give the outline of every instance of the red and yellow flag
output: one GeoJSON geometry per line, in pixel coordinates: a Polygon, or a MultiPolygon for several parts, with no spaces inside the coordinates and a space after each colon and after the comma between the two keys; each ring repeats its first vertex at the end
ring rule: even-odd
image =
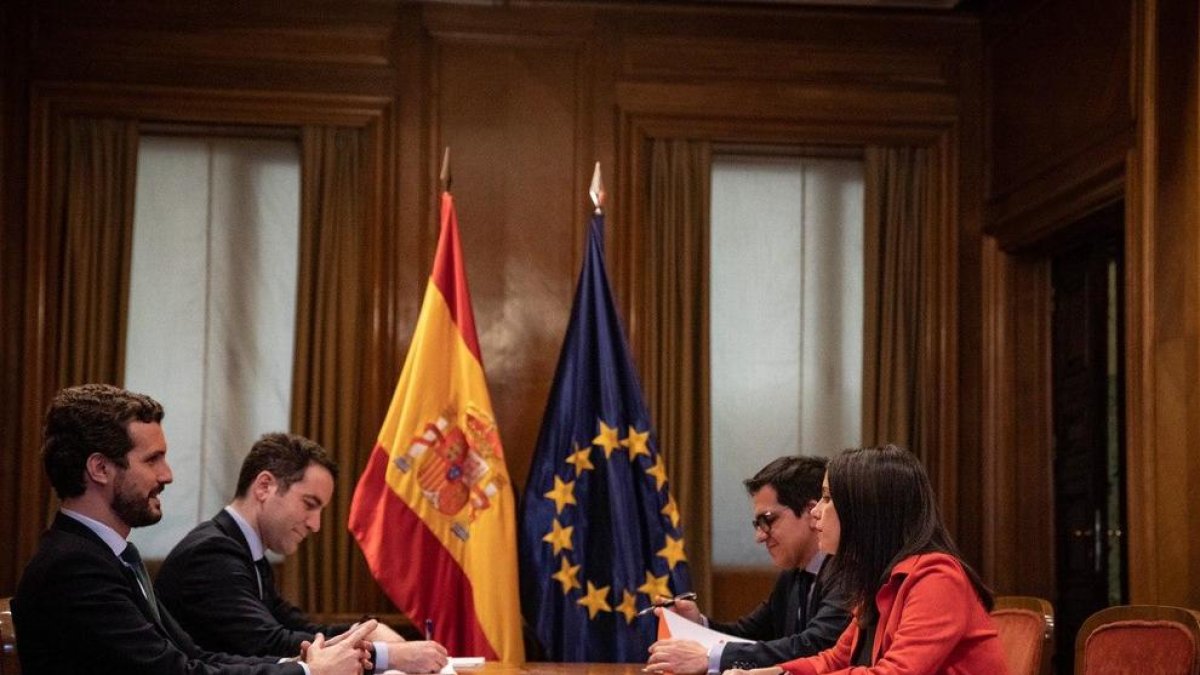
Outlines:
{"type": "Polygon", "coordinates": [[[434,637],[456,656],[479,656],[512,663],[524,661],[516,554],[515,499],[494,417],[479,349],[459,239],[457,219],[451,194],[442,194],[441,231],[432,272],[406,361],[378,440],[353,496],[349,523],[373,574],[391,600],[421,628],[431,619],[434,637]]]}

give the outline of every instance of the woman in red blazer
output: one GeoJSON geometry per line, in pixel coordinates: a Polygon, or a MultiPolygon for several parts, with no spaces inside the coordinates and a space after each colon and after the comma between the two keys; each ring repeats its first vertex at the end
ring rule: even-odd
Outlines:
{"type": "Polygon", "coordinates": [[[974,570],[963,561],[940,518],[929,480],[919,461],[911,453],[892,445],[879,448],[848,450],[829,462],[821,500],[812,511],[821,549],[832,554],[832,572],[847,588],[856,617],[833,647],[813,657],[786,662],[777,667],[747,671],[750,675],[814,675],[830,673],[862,675],[1005,674],[1007,669],[998,636],[989,616],[993,596],[974,570]]]}

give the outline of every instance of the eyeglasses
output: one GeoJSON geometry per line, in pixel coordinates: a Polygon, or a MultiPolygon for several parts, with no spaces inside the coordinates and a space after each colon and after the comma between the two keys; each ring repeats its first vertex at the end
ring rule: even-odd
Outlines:
{"type": "Polygon", "coordinates": [[[755,530],[761,531],[768,536],[773,525],[782,514],[782,510],[790,509],[790,507],[782,506],[780,510],[770,511],[765,511],[755,516],[751,522],[755,530]]]}

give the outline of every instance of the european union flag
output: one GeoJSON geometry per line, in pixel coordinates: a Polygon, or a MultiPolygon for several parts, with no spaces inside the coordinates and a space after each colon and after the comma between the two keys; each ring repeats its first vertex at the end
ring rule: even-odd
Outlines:
{"type": "Polygon", "coordinates": [[[636,615],[656,598],[684,592],[690,588],[679,513],[674,500],[612,296],[603,258],[603,216],[593,216],[585,255],[570,320],[523,499],[520,529],[520,560],[523,613],[536,632],[549,660],[584,662],[643,662],[656,634],[656,617],[636,615]]]}

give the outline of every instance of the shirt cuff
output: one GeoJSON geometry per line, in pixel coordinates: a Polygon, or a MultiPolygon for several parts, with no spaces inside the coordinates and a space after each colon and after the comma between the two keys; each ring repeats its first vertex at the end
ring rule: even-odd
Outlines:
{"type": "Polygon", "coordinates": [[[311,671],[308,664],[304,662],[300,661],[298,663],[302,668],[305,675],[311,675],[311,671]]]}
{"type": "Polygon", "coordinates": [[[376,672],[381,672],[389,669],[389,661],[388,646],[386,642],[382,641],[374,641],[373,645],[375,652],[374,668],[376,672]]]}
{"type": "Polygon", "coordinates": [[[708,675],[714,675],[721,673],[721,660],[726,643],[722,642],[712,646],[709,651],[708,675]]]}

